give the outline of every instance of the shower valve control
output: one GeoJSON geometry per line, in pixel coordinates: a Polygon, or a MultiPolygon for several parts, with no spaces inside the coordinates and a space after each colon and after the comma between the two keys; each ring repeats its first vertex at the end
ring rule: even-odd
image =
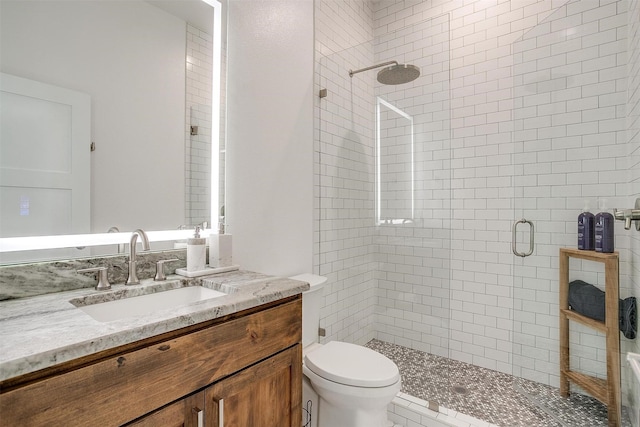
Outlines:
{"type": "Polygon", "coordinates": [[[614,209],[614,218],[625,222],[624,226],[625,230],[630,230],[632,221],[635,221],[636,230],[640,231],[640,198],[637,198],[635,204],[635,209],[626,209],[622,210],[614,209]]]}

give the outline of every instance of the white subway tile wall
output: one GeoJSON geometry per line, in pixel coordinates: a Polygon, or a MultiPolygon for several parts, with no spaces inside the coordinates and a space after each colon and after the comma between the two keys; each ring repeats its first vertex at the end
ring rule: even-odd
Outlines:
{"type": "Polygon", "coordinates": [[[320,274],[329,277],[328,287],[325,291],[325,306],[321,311],[322,325],[327,331],[327,339],[345,340],[362,344],[373,338],[375,292],[373,247],[372,242],[374,226],[373,217],[373,199],[374,177],[372,168],[374,124],[373,119],[373,86],[357,88],[348,75],[348,70],[369,65],[373,59],[371,43],[366,43],[328,57],[321,62],[320,72],[329,96],[321,100],[322,108],[319,113],[320,135],[319,157],[321,170],[319,206],[321,222],[319,248],[320,274]]]}
{"type": "MultiPolygon", "coordinates": [[[[415,205],[411,221],[399,224],[384,224],[374,229],[377,267],[377,297],[375,331],[378,339],[444,356],[448,355],[449,343],[450,255],[450,221],[451,177],[449,55],[449,16],[445,14],[431,19],[413,20],[407,25],[397,25],[385,15],[377,8],[375,21],[386,22],[375,27],[376,34],[374,50],[377,63],[394,60],[418,66],[421,70],[421,76],[413,82],[395,86],[377,84],[375,91],[377,96],[412,119],[413,125],[413,160],[415,188],[412,195],[403,196],[415,205]]],[[[392,118],[395,123],[381,122],[381,137],[406,134],[406,119],[396,116],[392,118]]],[[[412,163],[399,156],[389,159],[387,154],[383,152],[387,162],[391,162],[396,170],[410,170],[412,163]]],[[[399,10],[394,13],[409,18],[405,10],[399,10]]],[[[380,200],[383,208],[387,202],[384,192],[380,200]]],[[[367,78],[375,81],[375,73],[367,78]]],[[[394,10],[395,4],[386,9],[394,10]]]]}
{"type": "MultiPolygon", "coordinates": [[[[576,247],[576,214],[588,200],[593,211],[598,211],[597,199],[606,199],[608,208],[629,205],[626,167],[619,167],[625,162],[626,68],[627,29],[626,24],[627,2],[606,2],[567,3],[513,44],[513,69],[514,101],[513,140],[515,155],[515,216],[533,219],[537,227],[535,235],[537,242],[535,256],[514,262],[513,371],[515,375],[558,386],[557,253],[560,246],[576,247]]],[[[571,368],[606,379],[605,347],[604,336],[578,324],[571,323],[571,368]]],[[[617,223],[616,247],[620,252],[620,291],[623,298],[633,294],[629,278],[629,234],[617,223]]],[[[572,261],[570,279],[579,278],[604,287],[603,265],[597,263],[572,261]]],[[[622,351],[630,350],[632,342],[622,338],[622,351]]],[[[623,387],[628,377],[623,374],[623,387]]]]}
{"type": "Polygon", "coordinates": [[[321,326],[327,330],[325,340],[340,340],[363,344],[373,338],[375,291],[373,250],[374,210],[373,200],[374,178],[372,167],[374,126],[373,117],[373,85],[353,87],[347,70],[370,66],[373,60],[373,18],[372,3],[365,1],[317,1],[315,5],[315,34],[317,58],[315,89],[317,94],[322,87],[329,92],[326,98],[316,98],[317,106],[315,110],[316,130],[314,141],[315,241],[317,245],[314,264],[317,272],[328,277],[328,285],[325,289],[325,302],[321,312],[321,326]]]}
{"type": "Polygon", "coordinates": [[[213,44],[212,36],[187,23],[186,93],[186,103],[185,156],[186,160],[185,177],[186,192],[185,205],[185,215],[186,225],[195,225],[211,219],[210,207],[211,167],[211,133],[213,44]],[[191,135],[191,126],[198,126],[197,135],[191,135]]]}
{"type": "MultiPolygon", "coordinates": [[[[558,386],[558,247],[576,247],[576,220],[586,198],[596,212],[598,199],[607,198],[607,208],[628,208],[640,194],[639,104],[638,0],[534,1],[340,1],[316,1],[317,88],[330,87],[328,98],[318,99],[315,161],[317,270],[331,279],[321,322],[328,331],[328,338],[361,343],[371,337],[438,354],[548,384],[558,386]],[[374,107],[376,94],[413,116],[415,121],[416,223],[402,226],[374,226],[375,150],[374,107]],[[375,85],[375,70],[349,80],[344,70],[393,59],[420,65],[423,74],[416,82],[395,87],[375,85]],[[534,255],[520,260],[511,253],[511,225],[522,216],[536,223],[536,245],[534,255]]],[[[616,223],[616,248],[620,253],[621,297],[640,296],[640,238],[616,223]]],[[[572,325],[572,367],[604,378],[604,341],[600,334],[572,325]]],[[[603,286],[604,277],[601,265],[571,262],[572,276],[603,286]]],[[[639,344],[621,337],[623,352],[640,350],[639,344]]],[[[622,363],[626,404],[633,398],[622,363]]]]}

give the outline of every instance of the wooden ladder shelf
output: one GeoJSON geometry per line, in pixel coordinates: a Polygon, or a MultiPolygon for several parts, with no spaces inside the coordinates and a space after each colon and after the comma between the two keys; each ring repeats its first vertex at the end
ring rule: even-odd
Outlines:
{"type": "Polygon", "coordinates": [[[610,427],[618,427],[621,423],[620,351],[619,324],[619,266],[618,253],[603,253],[566,248],[561,248],[559,254],[559,295],[560,363],[560,391],[562,396],[569,397],[569,382],[571,381],[608,406],[608,418],[610,427]],[[569,258],[574,258],[604,263],[605,271],[605,323],[587,317],[569,309],[568,297],[569,293],[569,258]],[[607,380],[601,379],[570,370],[569,331],[569,320],[575,321],[604,333],[606,338],[606,350],[607,380]]]}

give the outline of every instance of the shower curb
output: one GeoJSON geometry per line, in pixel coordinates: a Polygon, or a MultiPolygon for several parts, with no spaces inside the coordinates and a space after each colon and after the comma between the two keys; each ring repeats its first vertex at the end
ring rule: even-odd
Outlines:
{"type": "Polygon", "coordinates": [[[438,412],[429,409],[429,402],[425,400],[417,398],[408,394],[399,392],[388,407],[389,419],[395,423],[406,427],[411,422],[416,423],[423,427],[499,427],[496,425],[441,406],[438,412]]]}

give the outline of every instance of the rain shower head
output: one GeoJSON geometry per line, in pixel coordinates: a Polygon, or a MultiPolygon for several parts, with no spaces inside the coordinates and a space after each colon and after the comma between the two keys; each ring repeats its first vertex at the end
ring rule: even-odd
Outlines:
{"type": "Polygon", "coordinates": [[[417,66],[409,64],[399,64],[395,65],[392,65],[383,69],[378,72],[377,77],[378,82],[388,85],[395,85],[407,83],[417,79],[420,75],[420,70],[417,66]]]}
{"type": "Polygon", "coordinates": [[[378,72],[377,77],[378,82],[387,85],[394,85],[407,83],[417,79],[420,75],[420,68],[411,64],[400,64],[396,61],[390,61],[357,70],[349,70],[349,76],[353,77],[354,74],[385,66],[387,66],[378,72]]]}

